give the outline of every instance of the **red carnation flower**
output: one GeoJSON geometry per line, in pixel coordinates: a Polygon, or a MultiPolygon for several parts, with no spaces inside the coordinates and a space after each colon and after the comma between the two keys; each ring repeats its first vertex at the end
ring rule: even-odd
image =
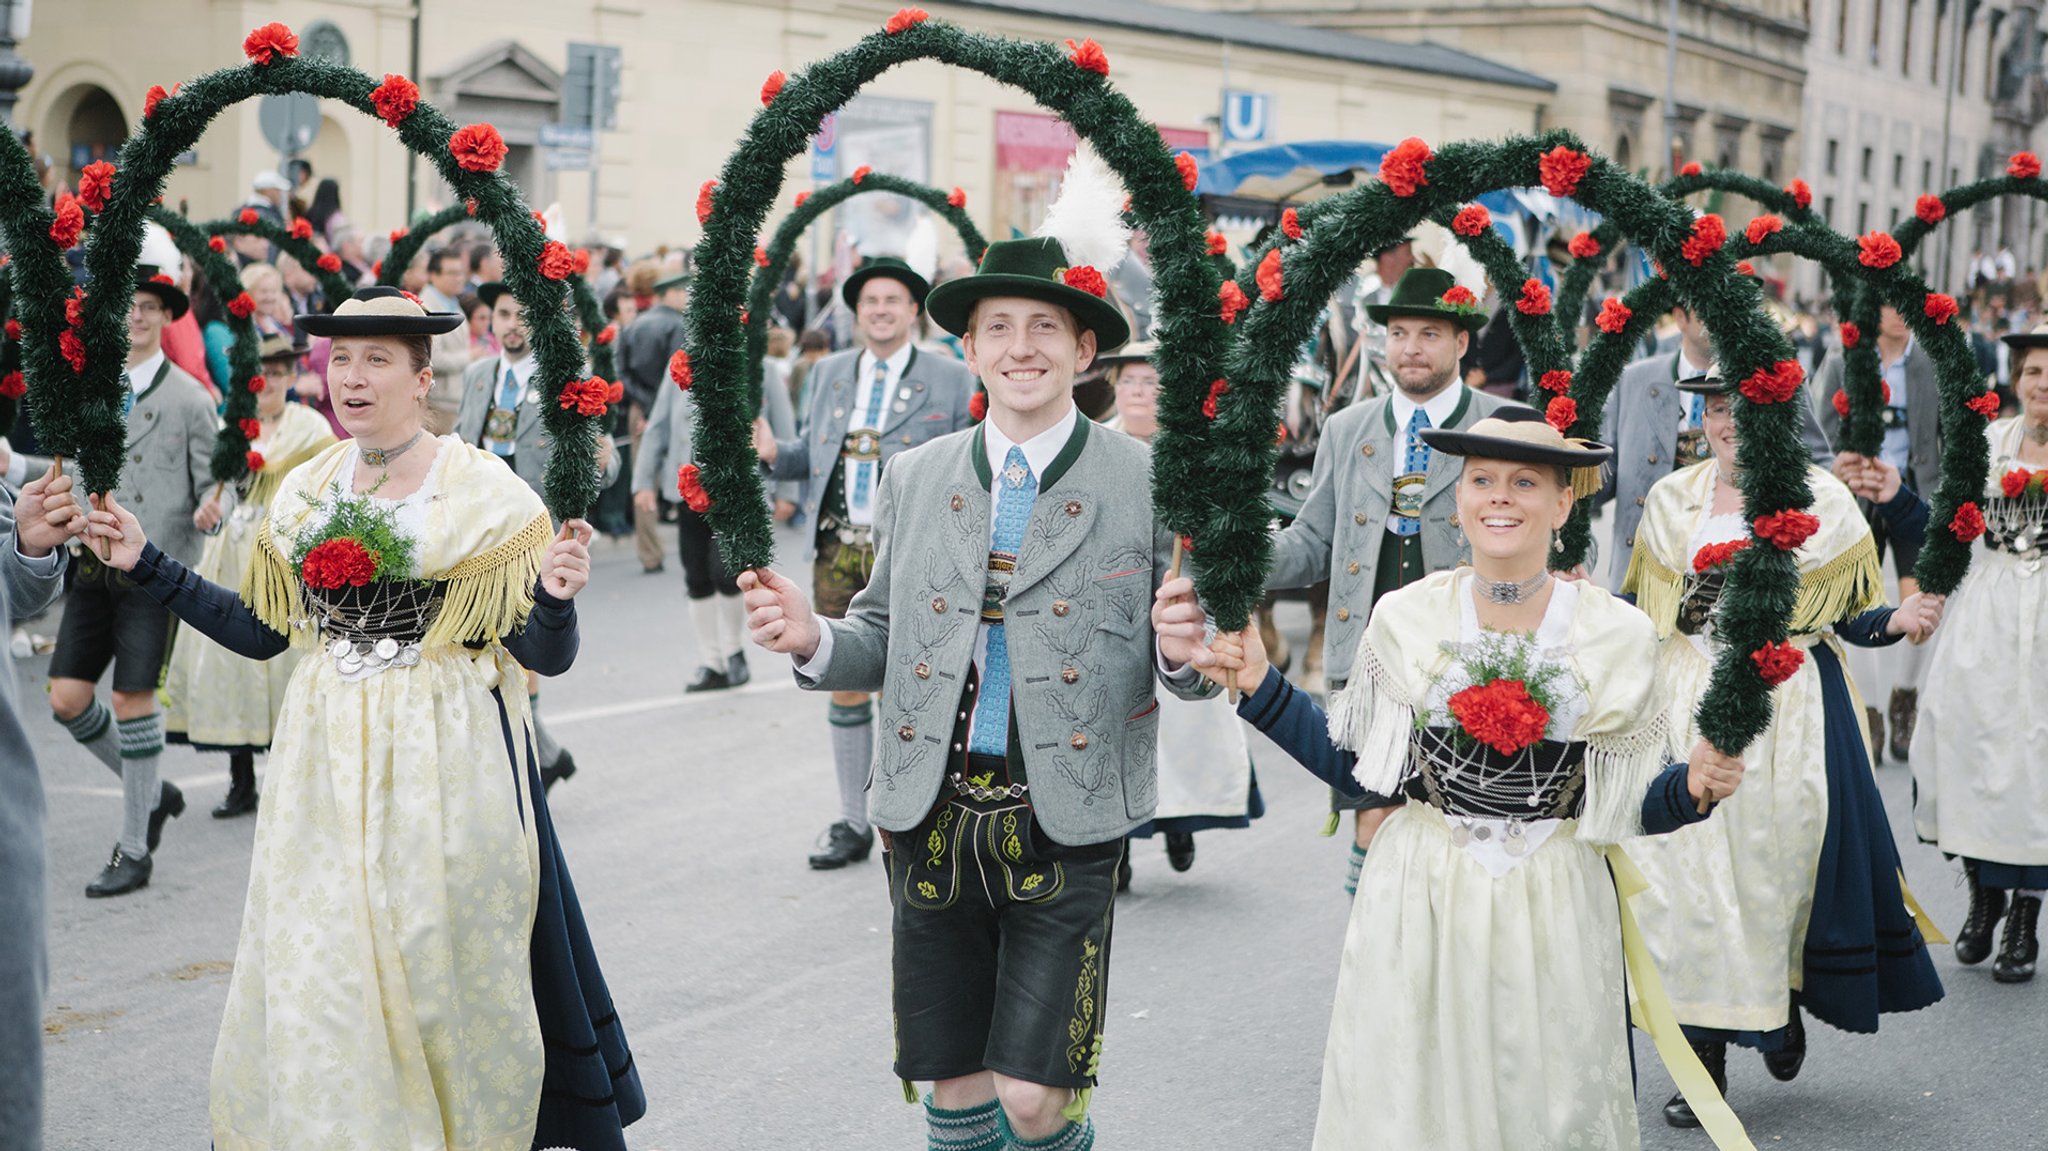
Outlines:
{"type": "Polygon", "coordinates": [[[810,197],[809,191],[800,191],[795,194],[793,201],[793,207],[801,208],[810,197]]]}
{"type": "Polygon", "coordinates": [[[600,345],[609,345],[615,340],[618,332],[618,326],[616,322],[606,324],[595,336],[595,342],[600,345]]]}
{"type": "Polygon", "coordinates": [[[243,49],[247,58],[259,65],[269,65],[280,59],[297,56],[299,47],[299,40],[287,25],[273,22],[254,29],[244,40],[243,49]]]}
{"type": "Polygon", "coordinates": [[[82,374],[86,363],[86,349],[77,332],[71,329],[67,329],[59,333],[58,341],[60,353],[75,374],[82,374]]]}
{"type": "Polygon", "coordinates": [[[693,379],[690,356],[686,350],[678,348],[671,358],[668,368],[669,376],[678,388],[686,391],[691,387],[693,379]]]}
{"type": "MultiPolygon", "coordinates": [[[[86,295],[82,288],[74,287],[72,296],[66,300],[64,306],[66,322],[69,326],[76,327],[82,325],[84,316],[83,311],[86,295]]],[[[166,276],[163,281],[169,282],[166,276]]],[[[18,326],[15,333],[18,334],[18,326]]]]}
{"type": "Polygon", "coordinates": [[[610,384],[598,376],[583,380],[567,382],[563,387],[558,400],[559,406],[565,410],[573,410],[584,417],[595,417],[603,414],[608,407],[610,384]]]}
{"type": "Polygon", "coordinates": [[[1580,183],[1590,169],[1591,157],[1584,152],[1559,145],[1539,158],[1539,178],[1544,188],[1554,196],[1567,197],[1576,195],[1580,183]]]}
{"type": "Polygon", "coordinates": [[[1692,566],[1695,573],[1703,573],[1727,563],[1739,552],[1746,548],[1750,541],[1745,539],[1740,539],[1704,545],[1696,552],[1692,561],[1692,566]]]}
{"type": "Polygon", "coordinates": [[[71,193],[59,193],[54,204],[54,219],[48,233],[53,243],[61,250],[67,250],[76,244],[82,235],[85,223],[83,207],[71,193]]]}
{"type": "Polygon", "coordinates": [[[371,91],[370,97],[376,112],[389,127],[396,129],[417,109],[420,95],[418,87],[402,74],[385,74],[383,83],[371,91]]]}
{"type": "Polygon", "coordinates": [[[1226,380],[1219,378],[1213,381],[1201,409],[1205,417],[1212,420],[1216,419],[1218,415],[1220,398],[1230,390],[1230,386],[1226,380]]]}
{"type": "Polygon", "coordinates": [[[1903,254],[1900,245],[1890,234],[1880,231],[1874,231],[1858,238],[1859,262],[1865,266],[1876,269],[1888,268],[1899,262],[1903,254]]]}
{"type": "Polygon", "coordinates": [[[1227,239],[1220,233],[1212,230],[1207,233],[1205,239],[1205,247],[1208,255],[1223,255],[1227,253],[1228,245],[1227,239]]]}
{"type": "Polygon", "coordinates": [[[143,113],[145,119],[152,118],[159,104],[170,95],[161,85],[151,85],[145,95],[143,113]]]}
{"type": "Polygon", "coordinates": [[[302,562],[302,577],[308,586],[320,590],[334,590],[344,586],[362,587],[370,583],[376,574],[377,558],[353,538],[340,537],[325,541],[310,550],[302,562]]]}
{"type": "Polygon", "coordinates": [[[1959,306],[1954,297],[1948,294],[1935,292],[1927,295],[1923,306],[1925,315],[1939,325],[1944,325],[1959,313],[1959,306]]]}
{"type": "Polygon", "coordinates": [[[310,240],[313,235],[313,228],[310,220],[303,217],[298,217],[293,219],[289,229],[289,234],[292,238],[302,240],[310,240]]]}
{"type": "Polygon", "coordinates": [[[1577,422],[1578,414],[1576,403],[1570,396],[1559,395],[1552,398],[1547,405],[1545,411],[1545,420],[1561,434],[1566,432],[1577,422]]]}
{"type": "Polygon", "coordinates": [[[1790,679],[1804,663],[1804,652],[1797,647],[1785,642],[1767,643],[1749,656],[1766,684],[1775,687],[1790,679]]]}
{"type": "Polygon", "coordinates": [[[2001,409],[2001,402],[1996,392],[1984,392],[1966,401],[1966,407],[1988,419],[1996,419],[2001,409]]]}
{"type": "Polygon", "coordinates": [[[696,204],[696,213],[701,225],[707,225],[714,209],[714,194],[718,182],[714,180],[707,180],[701,185],[696,204]]]}
{"type": "Polygon", "coordinates": [[[227,249],[227,243],[224,237],[217,235],[209,236],[208,243],[209,249],[215,253],[225,253],[227,249]]]}
{"type": "Polygon", "coordinates": [[[0,326],[0,331],[4,331],[5,338],[10,341],[18,341],[21,337],[22,328],[18,319],[10,318],[4,322],[4,326],[0,326]]]}
{"type": "Polygon", "coordinates": [[[1931,194],[1922,194],[1915,201],[1915,215],[1922,222],[1930,225],[1938,223],[1946,216],[1946,207],[1940,196],[1931,194]]]}
{"type": "Polygon", "coordinates": [[[1290,207],[1283,210],[1280,223],[1283,234],[1290,240],[1300,240],[1304,233],[1299,217],[1298,211],[1294,208],[1290,207]]]}
{"type": "Polygon", "coordinates": [[[1598,240],[1588,231],[1580,231],[1573,236],[1567,246],[1570,255],[1575,259],[1583,260],[1596,257],[1600,254],[1601,246],[1598,240]]]}
{"type": "Polygon", "coordinates": [[[0,377],[0,396],[9,399],[19,399],[24,396],[27,389],[24,374],[19,370],[9,372],[0,377]]]}
{"type": "Polygon", "coordinates": [[[1796,395],[1804,378],[1804,369],[1796,359],[1786,359],[1766,367],[1757,368],[1740,386],[1741,393],[1753,403],[1774,403],[1783,402],[1796,395]]]}
{"type": "Polygon", "coordinates": [[[267,386],[266,378],[260,374],[251,377],[246,384],[247,390],[252,394],[261,394],[267,386]]]}
{"type": "Polygon", "coordinates": [[[1463,309],[1476,308],[1478,304],[1477,298],[1470,289],[1462,285],[1455,285],[1440,296],[1440,302],[1454,309],[1463,309]]]}
{"type": "Polygon", "coordinates": [[[265,467],[265,459],[262,454],[253,450],[246,452],[245,463],[249,472],[259,472],[265,467]]]}
{"type": "Polygon", "coordinates": [[[588,273],[591,261],[591,254],[587,248],[578,248],[573,250],[574,274],[583,275],[588,273]]]}
{"type": "Polygon", "coordinates": [[[853,184],[857,186],[868,176],[873,173],[870,165],[861,165],[852,172],[850,179],[853,184]]]}
{"type": "Polygon", "coordinates": [[[1551,370],[1543,373],[1539,383],[1540,389],[1560,395],[1569,392],[1573,379],[1573,373],[1568,370],[1551,370]]]}
{"type": "Polygon", "coordinates": [[[964,209],[967,202],[967,195],[961,187],[955,185],[946,197],[946,203],[955,210],[964,209]]]}
{"type": "Polygon", "coordinates": [[[928,19],[929,15],[924,9],[913,7],[905,7],[900,9],[885,22],[884,31],[890,35],[898,34],[928,19]]]}
{"type": "Polygon", "coordinates": [[[315,265],[320,272],[330,274],[337,274],[341,272],[343,264],[341,259],[336,253],[324,253],[317,258],[315,265]]]}
{"type": "Polygon", "coordinates": [[[238,318],[247,318],[253,314],[256,308],[256,304],[251,295],[246,291],[241,291],[227,303],[227,307],[231,314],[238,318]]]}
{"type": "Polygon", "coordinates": [[[487,122],[464,126],[451,135],[448,148],[460,167],[469,172],[491,172],[497,170],[508,153],[508,149],[497,129],[487,122]]]}
{"type": "Polygon", "coordinates": [[[1696,161],[1692,161],[1684,164],[1680,169],[1679,175],[1689,177],[1703,175],[1703,170],[1702,165],[1696,161]]]}
{"type": "Polygon", "coordinates": [[[1978,505],[1972,500],[1959,506],[1949,524],[1950,530],[1959,541],[1966,543],[1971,542],[1983,534],[1986,526],[1984,518],[1978,505]]]}
{"type": "Polygon", "coordinates": [[[1379,179],[1398,197],[1405,198],[1412,197],[1419,188],[1428,184],[1426,165],[1434,157],[1429,147],[1421,138],[1410,137],[1403,140],[1383,157],[1378,171],[1379,179]]]}
{"type": "Polygon", "coordinates": [[[1197,186],[1199,178],[1199,169],[1195,159],[1189,152],[1183,151],[1176,154],[1174,162],[1186,191],[1193,192],[1197,186]]]}
{"type": "Polygon", "coordinates": [[[1747,276],[1756,276],[1756,271],[1753,264],[1747,260],[1742,260],[1737,262],[1736,269],[1738,273],[1747,276]]]}
{"type": "Polygon", "coordinates": [[[539,210],[534,210],[529,213],[539,226],[544,234],[548,227],[548,221],[544,212],[539,210]]]}
{"type": "Polygon", "coordinates": [[[373,261],[371,268],[372,277],[381,277],[382,260],[373,261]]]}
{"type": "MultiPolygon", "coordinates": [[[[2025,468],[2016,468],[2001,475],[2001,490],[2006,499],[2017,499],[2024,494],[2034,474],[2025,468]]],[[[1,389],[0,394],[6,394],[1,389]]]]}
{"type": "Polygon", "coordinates": [[[473,197],[465,197],[464,203],[466,214],[473,218],[477,215],[478,207],[477,200],[473,197]]]}
{"type": "Polygon", "coordinates": [[[1486,231],[1491,225],[1490,213],[1483,205],[1471,204],[1461,209],[1453,218],[1452,229],[1456,234],[1466,237],[1475,237],[1486,231]]]}
{"type": "Polygon", "coordinates": [[[1532,278],[1525,281],[1519,298],[1516,303],[1517,310],[1526,315],[1537,316],[1550,314],[1552,307],[1552,298],[1549,289],[1538,280],[1532,278]]]}
{"type": "Polygon", "coordinates": [[[702,485],[700,471],[696,464],[682,464],[678,471],[678,494],[683,501],[692,511],[701,515],[709,511],[713,505],[713,501],[702,485]]]}
{"type": "Polygon", "coordinates": [[[625,392],[623,383],[619,381],[613,381],[607,386],[605,394],[607,405],[615,405],[623,401],[625,392]]]}
{"type": "Polygon", "coordinates": [[[1846,390],[1834,392],[1832,399],[1832,404],[1838,416],[1845,419],[1849,416],[1850,404],[1846,390]]]}
{"type": "Polygon", "coordinates": [[[88,209],[94,212],[103,211],[112,189],[112,183],[116,170],[114,165],[105,161],[95,161],[82,169],[77,194],[79,201],[88,209]]]}
{"type": "Polygon", "coordinates": [[[253,441],[261,436],[262,430],[260,421],[254,418],[243,418],[237,421],[237,427],[244,439],[253,441]]]}
{"type": "Polygon", "coordinates": [[[761,103],[765,106],[770,105],[783,89],[787,81],[786,73],[778,69],[770,74],[763,83],[759,94],[761,103]]]}
{"type": "Polygon", "coordinates": [[[1279,249],[1275,248],[1267,251],[1257,267],[1255,274],[1255,282],[1260,291],[1261,298],[1268,302],[1276,302],[1284,298],[1284,273],[1279,249]]]}
{"type": "Polygon", "coordinates": [[[1596,326],[1605,333],[1614,334],[1621,332],[1632,318],[1632,311],[1616,297],[1608,297],[1603,302],[1595,321],[1596,326]]]}
{"type": "Polygon", "coordinates": [[[1764,214],[1752,218],[1745,227],[1745,238],[1751,246],[1760,245],[1766,236],[1782,231],[1784,225],[1781,217],[1773,214],[1764,214]]]}
{"type": "Polygon", "coordinates": [[[1796,206],[1801,209],[1806,209],[1810,207],[1812,200],[1812,192],[1810,187],[1804,180],[1795,178],[1785,186],[1784,191],[1791,196],[1796,206]]]}
{"type": "Polygon", "coordinates": [[[1858,325],[1852,322],[1844,322],[1839,325],[1839,335],[1843,349],[1854,349],[1860,342],[1860,329],[1858,325]]]}
{"type": "Polygon", "coordinates": [[[986,418],[988,403],[988,397],[986,391],[977,391],[970,399],[969,406],[970,416],[972,420],[978,423],[986,418]]]}
{"type": "Polygon", "coordinates": [[[2033,152],[2023,151],[2014,154],[2010,157],[2007,169],[2008,176],[2020,179],[2033,179],[2041,176],[2042,166],[2040,159],[2033,152]]]}
{"type": "Polygon", "coordinates": [[[1720,250],[1725,243],[1727,235],[1724,219],[1717,214],[1707,213],[1694,220],[1690,237],[1682,244],[1681,254],[1693,267],[1700,267],[1706,258],[1720,250]]]}
{"type": "Polygon", "coordinates": [[[1226,279],[1222,283],[1219,290],[1220,314],[1222,321],[1228,324],[1234,323],[1239,314],[1249,306],[1249,299],[1235,281],[1226,279]]]}
{"type": "Polygon", "coordinates": [[[1071,39],[1065,41],[1071,62],[1080,69],[1106,77],[1110,70],[1106,54],[1100,44],[1091,38],[1087,38],[1078,43],[1071,39]]]}
{"type": "Polygon", "coordinates": [[[1799,547],[1820,528],[1818,517],[1799,509],[1788,509],[1758,517],[1752,525],[1755,536],[1771,543],[1782,550],[1790,551],[1799,547]]]}
{"type": "Polygon", "coordinates": [[[1058,274],[1060,281],[1067,286],[1085,292],[1098,298],[1107,298],[1108,286],[1106,280],[1100,272],[1091,266],[1080,265],[1063,269],[1058,274]]]}
{"type": "Polygon", "coordinates": [[[746,308],[742,307],[739,312],[739,323],[743,326],[748,325],[750,313],[746,308]]]}
{"type": "Polygon", "coordinates": [[[1475,740],[1507,755],[1515,754],[1541,740],[1549,724],[1550,716],[1546,708],[1531,696],[1523,680],[1496,679],[1487,684],[1468,687],[1452,695],[1448,701],[1451,712],[1465,732],[1475,740]]]}
{"type": "Polygon", "coordinates": [[[575,263],[573,253],[561,241],[549,240],[544,243],[542,252],[538,260],[538,268],[541,274],[548,279],[558,281],[564,279],[574,271],[575,263]]]}
{"type": "Polygon", "coordinates": [[[757,245],[754,250],[754,260],[758,267],[767,267],[770,262],[769,256],[764,248],[757,245]]]}
{"type": "Polygon", "coordinates": [[[237,218],[240,224],[247,226],[257,226],[261,221],[261,216],[257,210],[251,207],[241,209],[238,213],[237,218]]]}
{"type": "Polygon", "coordinates": [[[395,245],[400,242],[406,237],[408,233],[407,229],[402,228],[398,228],[390,231],[387,238],[391,244],[395,245]]]}

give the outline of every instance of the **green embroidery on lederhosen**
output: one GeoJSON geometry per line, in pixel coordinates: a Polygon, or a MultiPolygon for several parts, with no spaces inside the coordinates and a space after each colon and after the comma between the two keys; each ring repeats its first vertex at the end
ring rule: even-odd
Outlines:
{"type": "Polygon", "coordinates": [[[1022,851],[1021,842],[1017,832],[1017,812],[1013,809],[1005,812],[1002,818],[1002,830],[1004,834],[1002,849],[1007,860],[1013,863],[1022,862],[1022,851]]]}
{"type": "Polygon", "coordinates": [[[924,852],[910,854],[905,860],[905,905],[924,910],[940,910],[952,905],[957,898],[960,886],[959,869],[959,838],[965,823],[957,809],[948,805],[939,811],[923,844],[924,852]]]}
{"type": "Polygon", "coordinates": [[[1066,1052],[1070,1071],[1080,1073],[1086,1066],[1092,1076],[1094,1062],[1099,1056],[1099,1037],[1095,1032],[1098,1007],[1100,966],[1100,949],[1092,938],[1083,941],[1081,966],[1076,981],[1074,1000],[1075,1012],[1069,1023],[1070,1044],[1066,1052]]]}

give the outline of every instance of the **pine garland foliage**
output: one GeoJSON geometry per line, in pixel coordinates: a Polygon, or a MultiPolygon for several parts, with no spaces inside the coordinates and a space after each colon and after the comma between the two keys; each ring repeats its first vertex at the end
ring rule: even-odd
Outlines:
{"type": "Polygon", "coordinates": [[[151,205],[147,217],[165,228],[182,254],[196,264],[222,305],[221,318],[234,338],[228,352],[229,378],[217,382],[223,396],[223,425],[218,432],[209,470],[218,483],[235,483],[249,473],[247,459],[252,440],[243,434],[241,420],[258,418],[258,399],[249,386],[252,379],[261,379],[260,340],[252,315],[240,317],[227,309],[227,302],[245,290],[232,258],[211,248],[208,231],[161,205],[151,205]]]}
{"type": "Polygon", "coordinates": [[[466,203],[459,202],[424,217],[396,236],[386,254],[378,263],[376,274],[380,284],[393,287],[401,286],[402,277],[421,251],[434,236],[448,228],[475,219],[466,203]]]}
{"type": "Polygon", "coordinates": [[[320,250],[312,241],[293,236],[290,231],[265,217],[260,216],[252,223],[236,217],[217,220],[198,225],[199,230],[211,236],[251,235],[267,240],[318,280],[327,311],[331,311],[353,295],[354,285],[338,271],[329,272],[319,268],[320,250]]]}

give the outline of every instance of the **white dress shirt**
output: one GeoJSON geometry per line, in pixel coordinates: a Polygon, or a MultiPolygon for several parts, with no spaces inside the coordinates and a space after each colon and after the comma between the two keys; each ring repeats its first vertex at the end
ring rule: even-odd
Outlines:
{"type": "MultiPolygon", "coordinates": [[[[1398,389],[1389,392],[1390,411],[1394,422],[1394,449],[1399,459],[1394,471],[1397,477],[1405,473],[1406,461],[1406,440],[1408,424],[1418,406],[1426,413],[1431,427],[1442,428],[1446,426],[1466,398],[1467,388],[1461,381],[1445,388],[1420,406],[1398,389]]],[[[1385,523],[1386,530],[1393,531],[1400,516],[1390,510],[1385,523]]]]}
{"type": "Polygon", "coordinates": [[[516,361],[501,356],[491,385],[490,400],[486,410],[485,434],[481,445],[487,450],[493,450],[494,441],[488,435],[489,421],[488,410],[500,407],[499,396],[508,368],[516,381],[519,389],[509,409],[516,413],[526,402],[531,394],[531,381],[537,371],[538,363],[537,356],[530,354],[516,361]]]}

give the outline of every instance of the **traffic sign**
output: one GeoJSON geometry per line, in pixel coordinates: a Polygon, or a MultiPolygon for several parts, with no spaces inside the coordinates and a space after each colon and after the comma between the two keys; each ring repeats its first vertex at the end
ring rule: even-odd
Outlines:
{"type": "Polygon", "coordinates": [[[837,112],[827,115],[821,123],[819,130],[811,139],[811,178],[814,183],[829,183],[838,179],[837,135],[837,112]]]}
{"type": "Polygon", "coordinates": [[[259,103],[259,127],[265,139],[277,151],[286,155],[296,155],[308,149],[319,134],[320,124],[319,98],[305,93],[266,94],[259,103]]]}
{"type": "Polygon", "coordinates": [[[1257,143],[1267,141],[1271,135],[1270,95],[1266,93],[1225,89],[1221,121],[1223,141],[1227,143],[1257,143]]]}
{"type": "Polygon", "coordinates": [[[539,126],[538,142],[542,147],[584,150],[596,148],[596,132],[590,125],[581,124],[544,123],[539,126]]]}
{"type": "Polygon", "coordinates": [[[549,148],[542,151],[543,167],[548,171],[586,171],[594,168],[594,153],[586,149],[562,148],[549,148]]]}

